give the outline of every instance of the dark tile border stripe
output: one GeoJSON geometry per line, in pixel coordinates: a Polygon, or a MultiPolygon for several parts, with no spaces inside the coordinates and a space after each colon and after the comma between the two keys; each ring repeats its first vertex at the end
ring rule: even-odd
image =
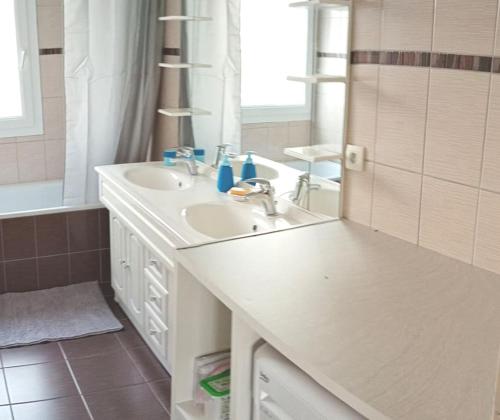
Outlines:
{"type": "Polygon", "coordinates": [[[56,55],[63,54],[63,48],[41,48],[43,49],[39,49],[39,55],[56,55]]]}
{"type": "Polygon", "coordinates": [[[492,68],[492,57],[464,55],[448,54],[433,53],[431,60],[431,67],[438,68],[443,68],[461,70],[468,70],[484,72],[490,72],[492,68]]]}
{"type": "Polygon", "coordinates": [[[180,48],[169,48],[166,47],[162,48],[162,53],[163,55],[176,56],[180,56],[180,48]]]}
{"type": "Polygon", "coordinates": [[[434,53],[422,51],[352,51],[351,56],[351,64],[370,64],[391,65],[438,68],[474,71],[500,73],[500,57],[496,57],[465,55],[440,53],[434,53]]]}
{"type": "Polygon", "coordinates": [[[340,58],[344,59],[347,58],[347,54],[343,53],[337,53],[321,52],[317,52],[317,57],[320,58],[340,58]]]}

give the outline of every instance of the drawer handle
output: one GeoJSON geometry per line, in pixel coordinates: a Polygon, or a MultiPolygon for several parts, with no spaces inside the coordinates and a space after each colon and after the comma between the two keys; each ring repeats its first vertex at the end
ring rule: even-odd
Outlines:
{"type": "Polygon", "coordinates": [[[159,297],[155,295],[151,295],[150,297],[150,301],[154,303],[156,303],[159,299],[159,297]]]}
{"type": "Polygon", "coordinates": [[[158,260],[154,259],[150,259],[149,261],[149,265],[152,266],[158,266],[158,260]]]}
{"type": "Polygon", "coordinates": [[[151,336],[155,336],[161,332],[159,331],[154,329],[150,329],[149,333],[151,336]]]}

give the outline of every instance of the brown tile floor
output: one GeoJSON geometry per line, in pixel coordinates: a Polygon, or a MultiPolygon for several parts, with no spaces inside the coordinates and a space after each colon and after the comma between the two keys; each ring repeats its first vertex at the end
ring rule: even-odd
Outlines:
{"type": "Polygon", "coordinates": [[[110,302],[110,306],[125,326],[123,331],[80,339],[9,349],[0,350],[0,420],[164,420],[170,420],[170,377],[155,358],[115,302],[110,302]]]}

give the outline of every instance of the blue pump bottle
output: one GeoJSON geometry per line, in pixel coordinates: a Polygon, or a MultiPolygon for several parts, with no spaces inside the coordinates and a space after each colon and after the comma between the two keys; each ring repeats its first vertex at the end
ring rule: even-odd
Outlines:
{"type": "Polygon", "coordinates": [[[220,165],[218,169],[217,187],[220,192],[226,192],[230,190],[234,185],[233,170],[229,158],[229,156],[225,153],[223,160],[220,165]]]}
{"type": "Polygon", "coordinates": [[[248,151],[246,160],[242,166],[241,173],[241,180],[246,180],[252,178],[256,178],[257,174],[256,173],[256,168],[252,158],[252,155],[256,152],[250,151],[248,151]]]}

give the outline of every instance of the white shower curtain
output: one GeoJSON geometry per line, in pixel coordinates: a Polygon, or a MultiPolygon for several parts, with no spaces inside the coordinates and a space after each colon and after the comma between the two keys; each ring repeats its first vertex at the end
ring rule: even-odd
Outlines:
{"type": "Polygon", "coordinates": [[[240,35],[240,0],[212,0],[208,1],[192,0],[186,0],[187,15],[211,17],[212,22],[197,22],[188,24],[188,60],[195,63],[210,64],[212,68],[200,68],[192,70],[189,74],[189,96],[192,107],[199,108],[210,111],[212,115],[208,117],[204,116],[194,117],[192,123],[195,145],[206,149],[207,161],[211,160],[214,154],[216,145],[222,143],[232,143],[232,152],[239,152],[241,133],[241,58],[240,35]]]}
{"type": "Polygon", "coordinates": [[[130,80],[139,70],[141,62],[136,55],[143,49],[141,45],[148,30],[148,14],[155,15],[153,19],[156,23],[156,12],[150,8],[159,2],[151,0],[66,0],[64,5],[65,15],[65,58],[67,142],[65,179],[64,186],[64,205],[80,205],[98,202],[98,182],[94,167],[99,165],[112,164],[115,160],[126,111],[138,88],[130,80]]]}

